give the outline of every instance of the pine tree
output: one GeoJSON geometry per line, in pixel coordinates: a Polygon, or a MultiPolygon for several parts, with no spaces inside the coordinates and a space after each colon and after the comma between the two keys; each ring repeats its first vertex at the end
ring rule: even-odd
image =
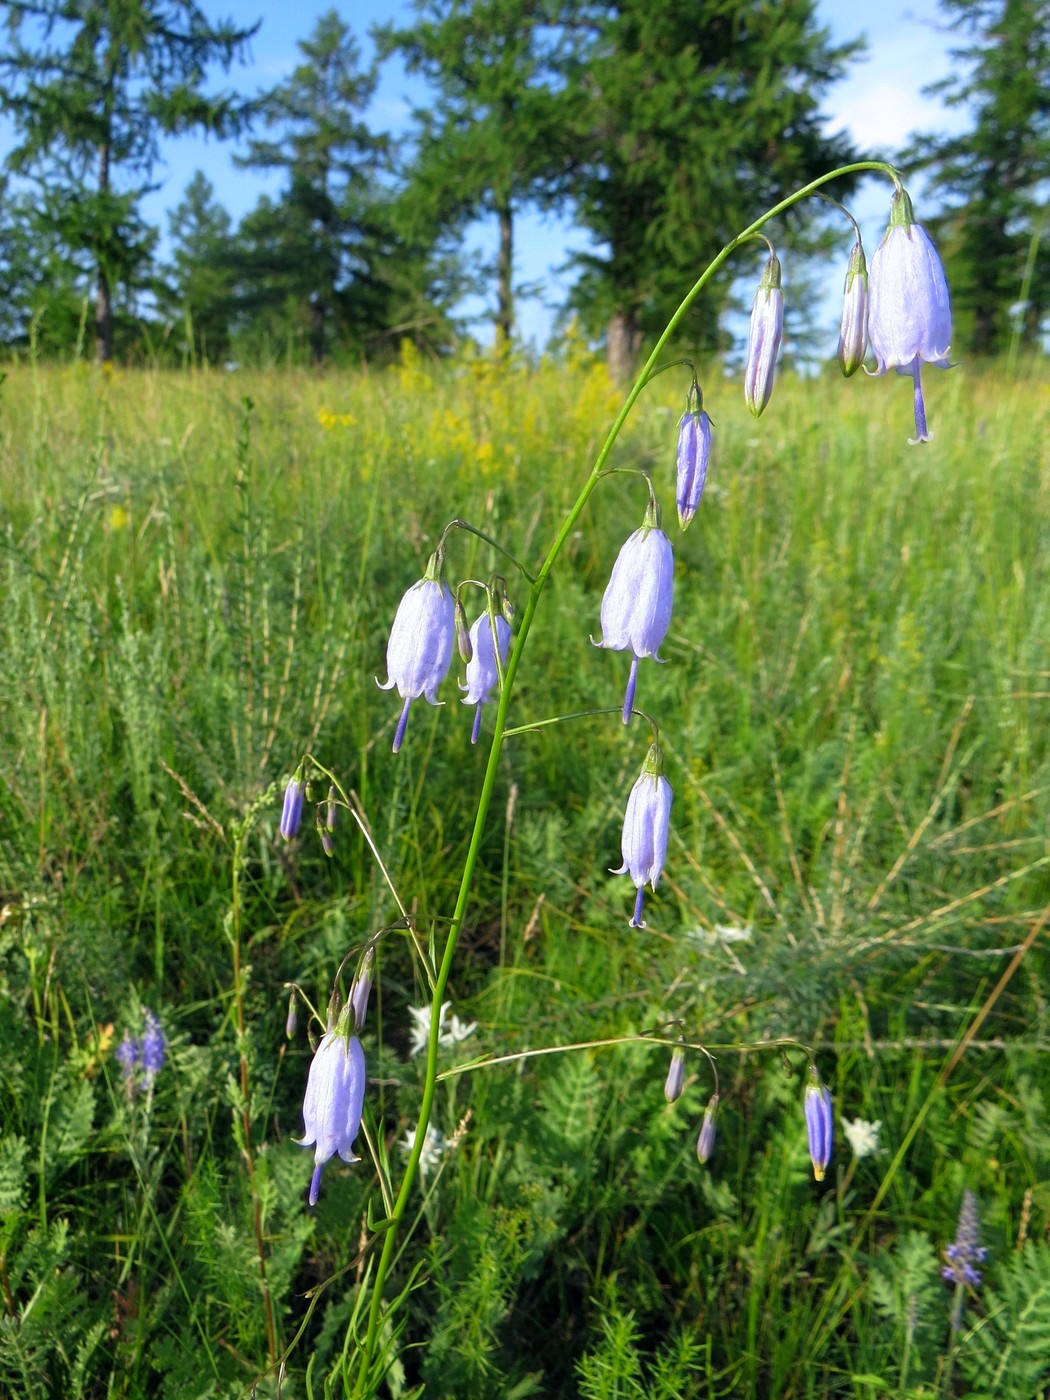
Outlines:
{"type": "MultiPolygon", "coordinates": [[[[843,74],[859,43],[832,45],[828,33],[817,25],[813,0],[789,0],[776,6],[761,0],[623,0],[595,5],[579,0],[573,25],[571,83],[588,97],[576,107],[577,219],[593,233],[602,250],[581,260],[584,270],[572,302],[592,333],[605,326],[611,368],[620,376],[630,367],[643,336],[657,334],[709,258],[760,211],[819,173],[860,158],[844,135],[825,135],[819,102],[826,88],[843,74]]],[[[686,331],[697,344],[712,343],[728,288],[725,280],[694,305],[686,331]]],[[[789,243],[806,246],[805,232],[822,214],[816,200],[777,234],[789,243]]],[[[836,192],[841,196],[851,185],[843,180],[836,192]]]]}
{"type": "Polygon", "coordinates": [[[512,336],[514,320],[514,217],[523,204],[537,202],[550,207],[565,197],[571,160],[566,109],[578,96],[566,88],[560,73],[561,7],[558,0],[417,0],[418,21],[409,28],[376,30],[382,53],[401,53],[409,72],[425,75],[437,93],[432,107],[414,111],[417,130],[414,157],[409,169],[404,208],[416,228],[456,233],[475,217],[495,216],[498,226],[496,329],[505,342],[512,336]]]}
{"type": "Polygon", "coordinates": [[[96,287],[94,321],[97,357],[106,362],[113,354],[115,292],[130,293],[147,281],[155,238],[138,213],[159,156],[159,136],[199,129],[224,135],[240,128],[246,116],[245,104],[230,94],[208,95],[204,90],[206,66],[217,61],[226,70],[243,51],[254,29],[236,29],[231,23],[211,24],[193,0],[0,0],[7,17],[9,47],[0,57],[0,108],[14,119],[18,140],[7,167],[37,188],[40,232],[54,237],[65,251],[74,276],[92,276],[96,287]]]}
{"type": "Polygon", "coordinates": [[[1013,321],[1022,343],[1038,344],[1050,306],[1050,222],[1047,217],[1050,168],[1050,4],[1047,0],[940,0],[952,30],[969,41],[950,51],[957,72],[926,91],[942,94],[950,107],[968,106],[974,119],[971,129],[955,137],[919,136],[903,159],[925,164],[931,172],[929,190],[948,197],[949,210],[934,224],[942,244],[957,314],[957,340],[978,355],[1006,349],[1013,321]]]}
{"type": "Polygon", "coordinates": [[[238,163],[251,168],[285,172],[288,182],[275,209],[268,201],[254,212],[243,232],[254,248],[253,261],[264,259],[267,239],[274,248],[275,258],[254,298],[256,307],[294,302],[309,321],[309,341],[315,362],[326,357],[334,333],[344,338],[356,318],[357,283],[368,276],[372,207],[380,197],[375,180],[390,143],[386,135],[374,135],[361,117],[377,85],[375,68],[362,69],[360,47],[334,8],[320,17],[310,37],[299,42],[300,60],[291,75],[263,98],[259,108],[263,123],[277,133],[272,140],[255,139],[238,163]]]}
{"type": "Polygon", "coordinates": [[[215,197],[214,188],[199,169],[187,186],[182,200],[168,215],[172,255],[169,286],[162,299],[163,305],[186,326],[186,352],[195,360],[217,362],[229,354],[231,323],[235,307],[235,266],[230,247],[231,218],[215,197]]]}

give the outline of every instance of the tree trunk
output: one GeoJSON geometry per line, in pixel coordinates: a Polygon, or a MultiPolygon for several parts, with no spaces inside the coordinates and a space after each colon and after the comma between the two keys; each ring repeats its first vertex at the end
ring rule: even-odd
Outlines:
{"type": "Polygon", "coordinates": [[[633,377],[642,337],[633,313],[626,311],[616,311],[610,319],[607,331],[607,365],[611,377],[616,384],[624,384],[633,377]]]}
{"type": "Polygon", "coordinates": [[[498,288],[498,304],[496,320],[497,345],[508,345],[511,339],[513,328],[513,220],[510,199],[499,201],[497,208],[499,224],[499,247],[497,268],[498,288]]]}
{"type": "MultiPolygon", "coordinates": [[[[98,274],[95,313],[96,359],[101,365],[113,359],[113,324],[111,290],[108,275],[104,266],[100,261],[98,274]]],[[[110,148],[107,142],[99,146],[99,191],[104,194],[109,190],[109,170],[110,148]]]]}

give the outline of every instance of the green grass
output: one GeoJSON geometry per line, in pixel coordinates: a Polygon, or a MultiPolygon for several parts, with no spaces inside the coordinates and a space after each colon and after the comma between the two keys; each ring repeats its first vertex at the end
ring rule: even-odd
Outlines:
{"type": "MultiPolygon", "coordinates": [[[[1045,910],[1050,903],[1050,404],[1034,368],[929,374],[930,446],[909,448],[910,395],[901,381],[782,379],[761,422],[751,421],[734,380],[704,384],[717,442],[703,507],[676,549],[676,603],[663,668],[643,662],[637,702],[659,720],[675,800],[667,868],[642,932],[627,928],[634,888],[615,875],[623,808],[649,740],[611,713],[511,739],[452,987],[456,1012],[479,1026],[447,1062],[626,1037],[626,1042],[446,1076],[434,1122],[454,1144],[424,1181],[389,1291],[389,1393],[440,1396],[1031,1397],[1050,1382],[1050,1154],[1045,910]],[[841,1118],[881,1120],[883,1153],[854,1160],[840,1130],[827,1180],[813,1183],[801,1113],[804,1053],[756,1047],[781,1037],[812,1044],[841,1118]],[[956,1335],[939,1269],[966,1188],[978,1193],[989,1260],[956,1335]],[[635,1036],[673,1036],[672,1020],[716,1055],[721,1094],[716,1153],[704,1169],[693,1153],[712,1073],[696,1052],[679,1103],[663,1103],[667,1051],[635,1036]],[[751,929],[751,939],[727,945],[715,925],[751,929]]],[[[601,368],[572,342],[560,364],[405,363],[383,374],[150,374],[12,365],[0,391],[3,641],[0,717],[0,1373],[17,1397],[276,1394],[272,1354],[285,1358],[283,1396],[342,1395],[351,1321],[363,1317],[382,1201],[374,1165],[329,1164],[317,1211],[305,1206],[312,1157],[297,1146],[310,1045],[283,1037],[289,980],[323,1006],[340,960],[398,911],[358,828],[345,822],[330,862],[309,828],[289,847],[277,835],[281,785],[305,749],[334,769],[355,800],[421,938],[444,941],[484,765],[450,676],[442,710],[415,704],[403,753],[389,754],[399,702],[379,689],[390,619],[447,520],[459,514],[535,564],[575,496],[619,403],[601,368]],[[170,1054],[151,1099],[127,1100],[113,1050],[146,1006],[161,1014],[170,1054]]],[[[611,560],[644,511],[643,483],[626,473],[603,482],[551,579],[519,678],[510,724],[621,704],[627,662],[590,645],[611,560]]],[[[429,999],[411,939],[385,935],[367,1031],[367,1132],[396,1181],[421,1094],[407,1008],[429,999]]],[[[685,386],[668,373],[647,390],[615,453],[616,466],[650,468],[672,522],[674,441],[685,386]]],[[[449,555],[453,578],[485,576],[497,563],[489,546],[457,534],[449,555]]]]}

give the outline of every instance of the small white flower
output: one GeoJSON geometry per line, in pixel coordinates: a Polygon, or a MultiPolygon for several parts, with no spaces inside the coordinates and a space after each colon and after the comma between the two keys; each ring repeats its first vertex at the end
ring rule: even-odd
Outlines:
{"type": "MultiPolygon", "coordinates": [[[[429,1173],[439,1165],[442,1156],[448,1147],[448,1142],[444,1135],[431,1124],[428,1124],[419,1161],[419,1169],[422,1180],[426,1178],[429,1173]]],[[[409,1129],[399,1143],[401,1150],[406,1156],[410,1155],[415,1145],[419,1125],[409,1129]]]]}
{"type": "MultiPolygon", "coordinates": [[[[444,1002],[441,1007],[439,1020],[438,1043],[440,1048],[448,1048],[462,1041],[472,1034],[477,1028],[477,1022],[467,1024],[454,1014],[449,1018],[452,1002],[444,1002]]],[[[428,1048],[432,1021],[431,1006],[428,1004],[421,1007],[408,1007],[409,1013],[412,1018],[410,1056],[414,1057],[428,1048]]]]}
{"type": "Polygon", "coordinates": [[[842,1119],[843,1129],[854,1156],[859,1159],[876,1154],[879,1150],[879,1135],[882,1125],[880,1120],[871,1122],[858,1118],[853,1121],[842,1119]]]}

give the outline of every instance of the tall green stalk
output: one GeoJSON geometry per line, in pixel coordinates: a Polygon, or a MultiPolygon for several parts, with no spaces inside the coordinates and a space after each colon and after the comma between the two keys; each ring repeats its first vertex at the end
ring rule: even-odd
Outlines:
{"type": "Polygon", "coordinates": [[[466,912],[499,767],[514,682],[543,590],[551,571],[600,478],[611,451],[630,412],[655,369],[669,339],[698,294],[734,251],[756,234],[770,220],[842,175],[865,171],[885,173],[898,185],[896,170],[886,162],[868,161],[843,166],[817,179],[769,209],[731,241],[711,261],[671,317],[626,398],[576,500],[558,530],[529,591],[517,636],[506,664],[487,764],[449,933],[434,984],[422,1099],[415,1138],[385,1232],[381,1254],[372,1280],[367,1332],[360,1348],[360,1363],[351,1395],[362,1398],[376,1391],[369,1389],[380,1334],[385,1283],[396,1252],[399,1229],[415,1181],[431,1115],[437,1086],[440,1014],[466,912]]]}

